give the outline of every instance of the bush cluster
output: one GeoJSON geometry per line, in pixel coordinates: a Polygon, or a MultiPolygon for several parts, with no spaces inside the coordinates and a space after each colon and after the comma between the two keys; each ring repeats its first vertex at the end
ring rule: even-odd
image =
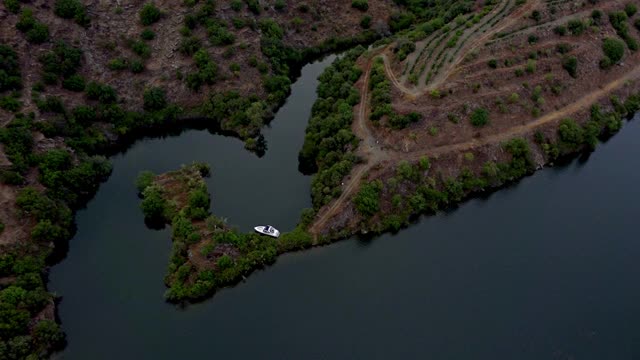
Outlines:
{"type": "Polygon", "coordinates": [[[218,67],[211,59],[206,49],[200,49],[194,53],[194,58],[198,71],[188,74],[186,78],[187,86],[193,90],[197,91],[202,85],[206,84],[210,85],[214,84],[218,76],[218,67]]]}
{"type": "Polygon", "coordinates": [[[18,56],[12,47],[0,43],[0,107],[8,111],[15,112],[19,110],[22,104],[19,100],[20,94],[19,92],[22,88],[22,82],[18,56]],[[12,91],[7,96],[2,93],[12,91]]]}
{"type": "MultiPolygon", "coordinates": [[[[238,134],[245,139],[256,136],[259,130],[264,123],[264,119],[271,116],[271,111],[266,102],[255,96],[245,97],[233,91],[215,94],[208,98],[203,105],[202,110],[204,114],[220,123],[222,128],[226,130],[235,129],[241,129],[238,134]]],[[[255,150],[265,150],[259,148],[255,150]]]]}
{"type": "Polygon", "coordinates": [[[43,43],[49,39],[49,30],[47,25],[39,21],[34,17],[32,9],[28,8],[22,9],[22,11],[16,24],[17,29],[25,34],[29,42],[37,44],[43,43]]]}
{"type": "Polygon", "coordinates": [[[368,1],[366,0],[352,0],[351,6],[356,9],[357,9],[361,11],[367,11],[369,7],[368,1]]]}
{"type": "Polygon", "coordinates": [[[613,12],[609,14],[609,19],[612,26],[616,31],[619,36],[624,40],[628,47],[632,51],[637,51],[640,47],[637,40],[629,33],[629,27],[627,22],[628,18],[628,13],[635,13],[634,8],[630,8],[628,12],[623,11],[613,12]]]}
{"type": "Polygon", "coordinates": [[[82,49],[71,46],[62,41],[56,42],[51,51],[45,53],[39,57],[39,61],[42,65],[43,69],[43,80],[49,84],[54,84],[61,80],[63,81],[63,86],[71,90],[78,91],[82,91],[84,87],[84,80],[76,74],[81,66],[82,58],[82,49]]]}
{"type": "Polygon", "coordinates": [[[67,19],[74,19],[76,23],[84,27],[88,27],[90,20],[86,13],[86,9],[80,0],[56,0],[54,4],[54,13],[58,16],[67,19]]]}

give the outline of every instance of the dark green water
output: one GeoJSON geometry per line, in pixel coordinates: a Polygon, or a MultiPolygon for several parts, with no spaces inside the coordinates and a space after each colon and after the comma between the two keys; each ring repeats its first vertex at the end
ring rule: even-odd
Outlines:
{"type": "Polygon", "coordinates": [[[63,296],[59,311],[70,344],[60,356],[66,359],[374,359],[640,359],[640,244],[637,227],[640,212],[639,121],[631,122],[614,139],[599,147],[587,162],[575,161],[567,166],[542,171],[484,199],[471,200],[450,213],[427,218],[396,235],[385,235],[370,241],[351,239],[326,247],[281,256],[275,265],[252,275],[246,282],[220,292],[211,300],[182,309],[163,302],[163,280],[170,247],[169,230],[153,231],[145,228],[132,181],[140,170],[166,171],[193,160],[210,162],[214,171],[209,183],[213,198],[213,210],[244,230],[257,223],[268,222],[286,231],[295,225],[300,209],[309,206],[309,178],[297,173],[297,158],[310,108],[315,98],[316,78],[328,61],[306,66],[290,97],[266,133],[270,149],[262,160],[244,151],[240,141],[191,130],[178,137],[140,141],[125,154],[114,158],[114,173],[87,208],[77,214],[78,233],[71,242],[68,257],[52,269],[50,288],[63,296]]]}

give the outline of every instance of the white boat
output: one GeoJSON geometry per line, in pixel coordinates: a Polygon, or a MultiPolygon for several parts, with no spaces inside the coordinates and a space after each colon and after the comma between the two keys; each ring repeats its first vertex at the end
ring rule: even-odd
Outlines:
{"type": "Polygon", "coordinates": [[[255,231],[262,234],[277,238],[280,236],[280,232],[272,226],[268,225],[264,225],[266,226],[258,226],[254,227],[255,231]]]}

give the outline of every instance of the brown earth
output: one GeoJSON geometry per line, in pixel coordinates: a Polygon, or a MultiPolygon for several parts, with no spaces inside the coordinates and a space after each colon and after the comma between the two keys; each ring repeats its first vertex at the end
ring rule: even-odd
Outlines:
{"type": "MultiPolygon", "coordinates": [[[[111,59],[122,57],[129,59],[138,59],[127,44],[132,40],[137,40],[144,27],[140,23],[138,13],[146,1],[106,1],[90,0],[85,3],[91,22],[88,28],[81,27],[72,20],[63,19],[53,14],[54,0],[36,0],[21,3],[22,8],[32,8],[36,19],[49,26],[50,41],[39,45],[28,43],[24,34],[15,28],[19,15],[10,13],[0,2],[0,42],[12,46],[19,55],[24,90],[20,99],[23,104],[22,113],[35,112],[37,122],[53,115],[39,113],[31,96],[31,87],[41,80],[42,65],[37,59],[44,53],[52,49],[54,42],[62,40],[83,50],[82,65],[78,73],[88,81],[95,80],[112,86],[118,94],[119,104],[128,110],[142,110],[142,93],[148,86],[160,86],[165,90],[170,101],[186,108],[198,105],[211,94],[233,89],[243,95],[255,95],[263,99],[267,96],[262,86],[261,75],[256,68],[249,65],[249,58],[253,56],[263,62],[268,62],[260,50],[260,29],[248,27],[237,29],[231,23],[233,18],[241,18],[249,23],[272,17],[285,31],[283,42],[287,45],[299,49],[317,46],[329,39],[356,36],[361,30],[359,23],[364,14],[372,16],[372,27],[384,31],[389,14],[397,8],[392,0],[370,0],[368,11],[362,12],[351,7],[351,3],[337,0],[312,0],[305,2],[309,10],[303,10],[299,2],[287,0],[284,11],[275,11],[272,1],[264,1],[261,15],[255,15],[244,6],[240,12],[232,11],[229,1],[217,1],[214,17],[225,23],[236,39],[232,46],[211,46],[207,38],[206,30],[201,25],[192,34],[199,38],[214,62],[218,65],[221,78],[215,85],[205,85],[197,92],[191,91],[179,77],[195,70],[193,58],[181,54],[178,50],[185,16],[195,11],[180,1],[159,0],[154,2],[165,14],[158,22],[148,27],[155,32],[155,38],[147,43],[151,48],[151,57],[145,61],[145,70],[137,75],[127,70],[112,71],[106,66],[111,59]],[[228,68],[231,63],[240,64],[240,71],[233,72],[228,68]]],[[[0,244],[28,241],[30,230],[24,224],[32,224],[23,220],[14,205],[16,189],[0,184],[0,221],[6,225],[0,237],[0,244]]],[[[90,102],[83,94],[66,90],[57,85],[47,86],[43,94],[59,96],[67,108],[90,102]]],[[[49,139],[36,132],[36,152],[63,146],[63,138],[49,139]]],[[[5,126],[13,117],[13,113],[0,109],[0,126],[5,126]]],[[[0,146],[0,169],[11,165],[0,146]]],[[[33,173],[26,185],[37,186],[37,173],[33,173]]]]}

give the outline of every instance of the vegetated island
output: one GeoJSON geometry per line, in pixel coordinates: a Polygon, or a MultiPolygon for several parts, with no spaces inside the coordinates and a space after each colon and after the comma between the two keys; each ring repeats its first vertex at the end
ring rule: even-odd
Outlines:
{"type": "Polygon", "coordinates": [[[165,284],[169,287],[164,297],[170,302],[198,301],[213,293],[220,287],[236,283],[254,270],[274,262],[280,253],[312,246],[312,237],[300,227],[291,232],[284,234],[277,239],[252,233],[242,233],[228,226],[224,219],[210,213],[210,196],[203,178],[209,175],[210,169],[207,164],[195,163],[177,170],[158,175],[147,172],[140,173],[136,185],[142,197],[141,208],[149,225],[154,226],[165,224],[171,225],[173,245],[165,278],[165,284]]]}
{"type": "Polygon", "coordinates": [[[417,217],[455,204],[472,194],[492,189],[516,180],[542,166],[594,148],[599,141],[619,131],[622,121],[640,108],[638,92],[640,21],[636,3],[621,1],[464,0],[424,2],[419,0],[317,1],[246,0],[139,3],[124,7],[109,3],[86,4],[78,0],[26,3],[2,0],[0,31],[0,318],[0,355],[8,358],[45,357],[65,339],[55,321],[53,296],[44,290],[47,266],[63,258],[66,243],[73,233],[73,211],[84,205],[111,171],[104,157],[141,137],[191,127],[209,128],[242,138],[249,150],[265,150],[259,131],[285,99],[298,68],[318,54],[375,42],[370,51],[358,47],[339,59],[322,76],[300,157],[300,169],[312,174],[312,209],[304,209],[299,227],[304,246],[321,244],[362,232],[396,231],[417,217]]]}

